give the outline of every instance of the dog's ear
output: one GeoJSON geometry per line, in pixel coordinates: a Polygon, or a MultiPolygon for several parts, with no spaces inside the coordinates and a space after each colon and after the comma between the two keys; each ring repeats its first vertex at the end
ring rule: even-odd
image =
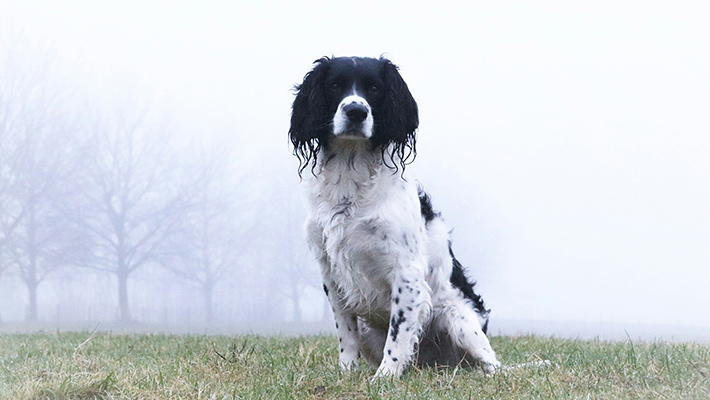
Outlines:
{"type": "Polygon", "coordinates": [[[331,128],[324,89],[324,80],[332,59],[324,57],[314,62],[315,67],[305,75],[303,83],[295,87],[296,97],[293,103],[289,136],[294,148],[294,153],[301,162],[300,172],[312,159],[315,164],[316,153],[322,144],[327,140],[331,128]]]}
{"type": "Polygon", "coordinates": [[[415,133],[418,127],[418,110],[416,102],[410,92],[406,83],[398,71],[398,67],[385,58],[379,59],[383,64],[383,69],[382,73],[385,84],[384,102],[379,116],[375,116],[375,120],[379,122],[375,129],[377,138],[382,144],[394,143],[400,145],[414,145],[415,133]]]}

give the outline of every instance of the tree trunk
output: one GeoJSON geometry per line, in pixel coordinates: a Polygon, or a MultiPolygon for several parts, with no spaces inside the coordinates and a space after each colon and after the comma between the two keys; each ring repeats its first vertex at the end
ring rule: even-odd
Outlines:
{"type": "Polygon", "coordinates": [[[117,273],[118,285],[119,306],[120,312],[119,321],[125,323],[131,322],[131,318],[128,300],[128,273],[125,271],[120,271],[117,273]]]}
{"type": "Polygon", "coordinates": [[[26,320],[30,322],[34,322],[38,320],[38,313],[37,292],[37,288],[38,284],[36,280],[32,279],[26,281],[26,285],[28,290],[29,302],[28,310],[27,311],[26,320]]]}
{"type": "Polygon", "coordinates": [[[37,278],[38,274],[37,269],[38,251],[36,237],[35,211],[34,202],[30,200],[29,203],[28,220],[27,237],[27,248],[28,262],[26,270],[23,275],[27,287],[29,299],[29,307],[27,311],[26,320],[34,322],[38,319],[37,289],[39,282],[37,278]]]}
{"type": "MultiPolygon", "coordinates": [[[[1,311],[0,312],[0,326],[2,323],[2,316],[1,311]]],[[[2,268],[0,268],[0,279],[2,276],[2,268]]],[[[0,305],[0,310],[1,310],[1,303],[0,305]]],[[[0,280],[1,282],[1,278],[0,280]]]]}
{"type": "Polygon", "coordinates": [[[298,285],[295,281],[296,279],[292,277],[291,282],[291,289],[292,295],[291,295],[294,308],[294,321],[299,322],[302,320],[302,315],[299,296],[298,285]]]}
{"type": "Polygon", "coordinates": [[[213,285],[210,281],[203,286],[203,293],[205,312],[205,323],[208,325],[212,323],[214,319],[213,308],[213,285]]]}

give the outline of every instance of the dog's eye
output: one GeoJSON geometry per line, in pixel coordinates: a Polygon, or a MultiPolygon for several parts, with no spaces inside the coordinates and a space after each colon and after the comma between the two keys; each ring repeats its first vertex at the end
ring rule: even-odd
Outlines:
{"type": "Polygon", "coordinates": [[[380,90],[378,86],[374,85],[373,85],[369,87],[369,92],[373,94],[378,94],[380,90]]]}
{"type": "Polygon", "coordinates": [[[338,91],[340,88],[340,84],[337,82],[333,82],[335,83],[331,83],[329,87],[331,91],[338,91]]]}

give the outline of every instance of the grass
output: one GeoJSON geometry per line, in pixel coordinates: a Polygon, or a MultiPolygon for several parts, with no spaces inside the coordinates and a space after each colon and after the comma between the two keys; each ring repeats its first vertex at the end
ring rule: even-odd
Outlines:
{"type": "Polygon", "coordinates": [[[235,337],[143,335],[71,333],[0,334],[0,400],[74,399],[79,400],[102,399],[457,399],[710,399],[710,348],[696,344],[641,343],[568,340],[528,336],[492,338],[492,343],[503,363],[507,365],[547,359],[553,363],[547,368],[528,367],[486,376],[477,370],[462,368],[410,370],[399,380],[370,381],[374,371],[365,365],[345,374],[337,368],[336,340],[328,335],[296,338],[244,336],[235,337]]]}

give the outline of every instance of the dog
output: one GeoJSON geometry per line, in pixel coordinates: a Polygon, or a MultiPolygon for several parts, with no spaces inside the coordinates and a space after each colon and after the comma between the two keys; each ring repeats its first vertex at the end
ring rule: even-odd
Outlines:
{"type": "Polygon", "coordinates": [[[399,377],[410,364],[443,366],[478,365],[487,373],[493,373],[500,365],[486,335],[489,312],[452,251],[448,228],[421,187],[404,177],[405,167],[416,157],[416,132],[418,128],[418,107],[397,67],[388,58],[324,57],[316,61],[300,85],[296,85],[289,132],[294,154],[299,158],[299,174],[307,186],[310,212],[306,222],[307,243],[320,265],[324,291],[332,307],[339,343],[339,364],[344,370],[357,366],[360,355],[377,370],[375,377],[388,376],[399,377]],[[302,174],[310,166],[310,173],[302,174]]]}

